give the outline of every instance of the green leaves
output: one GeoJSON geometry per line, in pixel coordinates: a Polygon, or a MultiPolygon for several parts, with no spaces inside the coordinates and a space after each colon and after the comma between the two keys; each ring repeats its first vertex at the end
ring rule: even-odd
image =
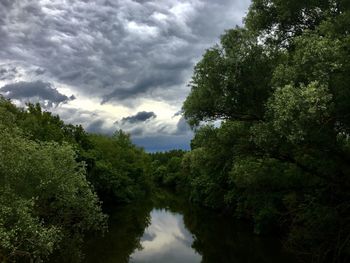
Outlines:
{"type": "Polygon", "coordinates": [[[196,65],[190,86],[192,87],[191,92],[183,104],[184,115],[192,126],[196,126],[202,121],[206,121],[220,119],[226,119],[244,121],[259,120],[263,117],[265,108],[264,105],[268,97],[272,90],[269,85],[272,74],[273,65],[276,58],[276,54],[258,43],[258,39],[252,35],[245,29],[236,28],[228,31],[222,37],[221,42],[222,46],[216,46],[205,53],[202,60],[196,65]]]}
{"type": "Polygon", "coordinates": [[[51,254],[61,240],[62,234],[60,227],[45,225],[34,212],[35,208],[35,200],[21,198],[9,189],[1,189],[0,196],[0,245],[1,249],[7,251],[8,259],[11,260],[19,256],[34,257],[45,257],[51,254]]]}
{"type": "Polygon", "coordinates": [[[184,169],[187,173],[192,199],[209,207],[222,207],[227,206],[235,211],[235,215],[252,219],[258,234],[282,225],[289,233],[289,245],[302,254],[310,254],[315,262],[345,262],[349,257],[350,246],[349,235],[350,229],[349,218],[350,138],[350,43],[349,39],[350,2],[345,0],[313,0],[309,1],[289,0],[253,0],[245,21],[245,27],[229,30],[221,37],[221,44],[207,51],[196,67],[191,84],[191,92],[183,106],[184,115],[193,126],[198,126],[191,144],[192,152],[186,154],[183,161],[184,169]],[[221,121],[221,127],[205,125],[207,121],[221,121]]]}
{"type": "Polygon", "coordinates": [[[273,45],[288,44],[289,39],[290,39],[301,34],[306,30],[315,30],[320,23],[329,16],[334,17],[346,8],[341,4],[342,0],[333,1],[325,0],[310,0],[306,1],[300,0],[253,0],[247,16],[245,22],[248,29],[259,34],[273,45]]]}
{"type": "Polygon", "coordinates": [[[148,190],[150,181],[148,172],[149,161],[144,151],[132,144],[130,136],[121,131],[117,131],[112,137],[101,135],[90,135],[89,138],[91,142],[92,148],[88,153],[89,158],[93,160],[88,176],[89,181],[91,182],[101,198],[112,202],[121,203],[129,202],[137,198],[144,196],[148,190]]]}
{"type": "Polygon", "coordinates": [[[17,108],[11,102],[0,97],[0,204],[4,204],[0,207],[0,255],[14,259],[18,257],[26,257],[32,259],[46,258],[53,253],[74,254],[77,246],[81,245],[84,234],[88,231],[104,231],[106,227],[106,217],[101,210],[101,204],[93,189],[99,193],[101,198],[121,203],[144,197],[150,186],[149,174],[150,162],[145,152],[131,143],[130,136],[122,131],[116,131],[112,137],[97,135],[88,135],[81,126],[67,125],[57,116],[42,110],[39,104],[28,104],[26,109],[17,108]],[[70,244],[75,244],[73,250],[70,244]]]}
{"type": "Polygon", "coordinates": [[[332,129],[333,119],[332,121],[333,111],[332,95],[329,92],[328,88],[316,82],[312,82],[307,86],[294,87],[290,85],[277,89],[268,103],[267,119],[270,120],[275,133],[284,138],[289,142],[295,144],[302,143],[303,141],[314,142],[314,143],[318,142],[321,136],[331,132],[326,129],[332,129]]]}
{"type": "Polygon", "coordinates": [[[16,257],[25,256],[31,258],[46,257],[61,245],[63,238],[79,235],[89,230],[103,230],[106,218],[101,211],[100,204],[97,197],[93,192],[86,178],[83,164],[76,162],[73,148],[67,144],[60,145],[56,143],[35,142],[23,137],[19,132],[15,133],[3,127],[0,127],[0,221],[0,250],[9,257],[16,257]]]}

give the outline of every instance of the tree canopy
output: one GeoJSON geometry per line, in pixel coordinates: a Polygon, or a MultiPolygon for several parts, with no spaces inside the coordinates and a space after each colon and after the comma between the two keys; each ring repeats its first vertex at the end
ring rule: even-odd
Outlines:
{"type": "Polygon", "coordinates": [[[279,227],[288,232],[288,246],[303,256],[307,255],[317,262],[346,262],[350,257],[350,208],[349,204],[350,160],[349,135],[350,107],[349,69],[350,63],[349,41],[350,1],[335,0],[311,1],[270,0],[253,0],[243,27],[229,30],[224,33],[219,44],[207,50],[195,68],[190,86],[192,90],[183,105],[184,115],[192,126],[196,127],[196,133],[192,143],[192,151],[185,155],[183,164],[189,174],[189,181],[192,186],[191,198],[210,207],[229,207],[236,215],[254,219],[256,233],[263,233],[279,227]],[[210,126],[210,121],[221,121],[219,127],[210,126]]]}
{"type": "Polygon", "coordinates": [[[94,231],[103,232],[107,227],[106,215],[102,212],[101,200],[119,204],[129,202],[144,197],[150,189],[149,169],[150,164],[147,154],[141,149],[132,144],[129,135],[121,131],[117,131],[111,136],[89,134],[79,125],[65,124],[59,117],[43,110],[39,104],[28,104],[25,109],[17,107],[8,100],[0,97],[0,261],[10,262],[20,260],[24,261],[48,259],[52,254],[62,254],[67,261],[70,256],[77,260],[80,254],[79,248],[86,233],[94,231]]]}

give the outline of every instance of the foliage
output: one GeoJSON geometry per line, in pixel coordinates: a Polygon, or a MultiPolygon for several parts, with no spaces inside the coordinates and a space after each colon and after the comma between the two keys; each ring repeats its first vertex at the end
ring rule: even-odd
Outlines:
{"type": "Polygon", "coordinates": [[[88,135],[92,145],[91,150],[86,153],[92,161],[92,165],[88,175],[88,178],[94,186],[100,197],[106,200],[116,202],[127,202],[143,196],[147,193],[150,187],[149,172],[149,159],[142,149],[133,145],[128,135],[121,131],[118,131],[111,137],[100,135],[88,135]]]}
{"type": "Polygon", "coordinates": [[[195,68],[191,84],[191,91],[183,106],[184,114],[191,125],[196,127],[196,135],[192,142],[192,151],[186,154],[183,161],[183,167],[187,174],[192,200],[214,208],[230,207],[237,216],[253,219],[256,233],[264,233],[275,230],[277,225],[288,233],[288,246],[298,254],[309,257],[316,262],[346,262],[350,257],[350,233],[349,178],[350,174],[349,121],[350,104],[349,75],[350,64],[348,23],[350,19],[350,6],[348,0],[324,1],[254,0],[245,21],[245,27],[229,30],[221,37],[221,44],[207,51],[195,68]],[[220,127],[206,126],[205,121],[221,121],[220,127]]]}
{"type": "Polygon", "coordinates": [[[249,127],[243,122],[224,122],[219,129],[211,125],[201,127],[196,133],[191,145],[193,150],[185,155],[183,165],[185,173],[191,175],[188,180],[191,187],[190,198],[194,201],[198,201],[209,207],[218,208],[224,206],[224,196],[227,190],[228,184],[228,174],[231,170],[231,166],[234,155],[243,150],[246,146],[242,143],[240,148],[234,148],[246,135],[249,127]]]}
{"type": "Polygon", "coordinates": [[[175,188],[181,188],[185,187],[186,178],[182,171],[181,165],[185,151],[181,150],[172,150],[167,152],[156,152],[150,154],[150,158],[152,162],[151,167],[152,165],[152,171],[151,175],[153,180],[157,185],[175,188]]]}
{"type": "Polygon", "coordinates": [[[35,142],[23,137],[17,128],[10,130],[0,124],[0,201],[1,205],[0,214],[0,250],[11,260],[19,256],[34,258],[46,257],[61,245],[62,237],[77,237],[89,230],[103,230],[105,217],[102,213],[97,196],[93,193],[90,186],[85,177],[85,172],[82,164],[75,161],[75,153],[69,145],[65,144],[35,142]]]}
{"type": "Polygon", "coordinates": [[[75,157],[77,161],[85,163],[87,171],[87,177],[102,200],[117,202],[128,202],[143,196],[148,190],[150,181],[148,177],[150,166],[148,158],[144,151],[132,144],[130,137],[122,131],[118,131],[112,136],[89,134],[79,125],[66,124],[57,116],[53,115],[49,112],[43,110],[39,104],[32,104],[28,103],[26,109],[18,108],[9,101],[1,98],[0,107],[4,112],[3,116],[10,119],[6,121],[6,127],[13,126],[19,127],[23,131],[23,135],[28,139],[49,142],[53,141],[60,144],[67,143],[71,145],[77,153],[75,157]],[[11,117],[7,117],[8,113],[12,113],[11,117]]]}
{"type": "Polygon", "coordinates": [[[58,258],[60,254],[71,255],[74,260],[81,257],[79,249],[83,241],[85,233],[93,231],[103,231],[106,227],[106,217],[101,210],[100,198],[106,200],[120,203],[142,198],[147,192],[150,187],[149,173],[151,168],[148,155],[141,149],[132,144],[129,136],[121,131],[117,131],[112,137],[101,135],[87,134],[82,127],[66,124],[57,116],[42,110],[39,104],[28,104],[26,109],[17,107],[8,100],[0,97],[0,257],[0,261],[15,261],[20,258],[27,260],[40,260],[48,257],[54,253],[58,258]],[[95,189],[100,197],[95,194],[95,189]]]}
{"type": "Polygon", "coordinates": [[[46,226],[38,217],[34,215],[35,205],[35,201],[18,197],[14,192],[8,189],[1,189],[0,198],[1,205],[0,212],[0,238],[1,242],[0,246],[3,254],[5,253],[9,260],[17,258],[15,257],[24,256],[30,258],[35,258],[48,256],[57,246],[61,238],[61,233],[60,228],[53,226],[46,226]]]}
{"type": "Polygon", "coordinates": [[[269,85],[273,69],[271,66],[276,59],[273,50],[259,45],[258,40],[245,29],[236,28],[228,31],[221,37],[221,46],[216,46],[205,53],[201,61],[196,65],[190,85],[192,89],[183,106],[184,114],[191,125],[197,125],[201,121],[205,121],[214,120],[220,118],[224,119],[251,120],[260,120],[263,116],[264,104],[272,91],[269,85]],[[254,74],[257,72],[261,74],[254,74]]]}
{"type": "Polygon", "coordinates": [[[74,126],[70,124],[66,124],[61,120],[59,116],[55,115],[47,111],[43,111],[39,103],[35,104],[28,103],[26,109],[18,108],[8,100],[1,98],[0,101],[0,105],[4,115],[11,113],[12,123],[8,121],[6,123],[7,126],[12,126],[14,125],[20,128],[23,132],[29,139],[43,141],[53,141],[61,143],[65,141],[74,146],[79,152],[90,148],[90,144],[88,140],[87,134],[84,130],[81,125],[74,126]]]}

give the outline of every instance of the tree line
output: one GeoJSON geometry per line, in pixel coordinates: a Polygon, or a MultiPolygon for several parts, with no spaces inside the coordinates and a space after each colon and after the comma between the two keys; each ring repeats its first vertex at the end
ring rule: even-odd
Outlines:
{"type": "Polygon", "coordinates": [[[253,0],[243,26],[228,30],[222,35],[220,43],[207,50],[195,68],[190,85],[191,91],[183,105],[183,114],[195,130],[195,136],[191,143],[191,151],[183,155],[182,162],[182,174],[191,200],[210,208],[230,210],[236,217],[250,219],[254,224],[254,231],[259,234],[278,231],[286,234],[288,247],[309,262],[348,262],[350,258],[350,113],[350,2],[345,0],[319,0],[315,1],[287,0],[253,0]]]}
{"type": "MultiPolygon", "coordinates": [[[[10,262],[18,260],[46,260],[53,254],[62,254],[66,258],[74,253],[80,253],[79,248],[86,233],[96,231],[103,232],[107,230],[107,215],[103,214],[101,201],[107,203],[124,204],[143,197],[149,192],[151,183],[149,177],[150,162],[147,154],[141,149],[132,144],[129,135],[121,131],[116,131],[113,136],[108,136],[88,134],[82,127],[64,123],[59,117],[41,109],[40,104],[28,104],[25,109],[16,107],[10,100],[0,97],[0,262],[10,262]]],[[[79,258],[74,254],[75,259],[79,258]]]]}

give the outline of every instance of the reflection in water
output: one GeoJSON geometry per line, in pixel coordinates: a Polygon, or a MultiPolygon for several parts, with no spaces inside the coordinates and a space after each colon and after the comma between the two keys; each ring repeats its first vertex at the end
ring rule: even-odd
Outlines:
{"type": "Polygon", "coordinates": [[[150,222],[150,213],[152,209],[152,203],[147,200],[145,202],[132,204],[116,209],[111,208],[106,211],[109,215],[109,232],[103,236],[90,236],[87,241],[86,239],[84,252],[86,256],[83,262],[94,263],[125,263],[129,262],[129,258],[133,251],[141,247],[140,244],[140,240],[145,230],[150,222]]]}
{"type": "Polygon", "coordinates": [[[152,200],[146,200],[141,203],[135,203],[118,209],[112,208],[108,213],[110,214],[109,231],[104,237],[92,236],[87,240],[84,252],[86,256],[84,262],[105,263],[149,262],[156,263],[160,262],[173,263],[177,262],[182,263],[191,262],[214,263],[295,263],[294,259],[282,249],[280,241],[274,238],[259,237],[253,234],[251,226],[229,217],[219,215],[215,212],[193,206],[176,196],[167,192],[161,192],[152,200]]]}
{"type": "Polygon", "coordinates": [[[201,262],[201,256],[192,249],[191,246],[193,239],[189,231],[185,227],[182,214],[172,213],[164,209],[156,209],[151,212],[151,225],[146,229],[141,241],[142,250],[136,250],[131,256],[130,262],[166,262],[170,263],[183,262],[201,262]]]}

